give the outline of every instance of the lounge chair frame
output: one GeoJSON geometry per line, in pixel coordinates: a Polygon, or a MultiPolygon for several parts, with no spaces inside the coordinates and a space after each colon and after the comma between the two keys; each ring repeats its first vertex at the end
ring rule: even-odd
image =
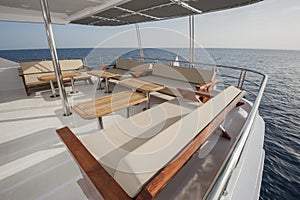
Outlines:
{"type": "MultiPolygon", "coordinates": [[[[145,200],[154,199],[159,193],[172,179],[176,174],[188,161],[202,145],[206,140],[222,123],[229,112],[238,105],[241,99],[245,94],[245,91],[241,91],[209,124],[168,164],[155,175],[146,185],[143,189],[134,199],[141,200],[145,200]]],[[[66,145],[73,156],[79,165],[89,178],[104,199],[119,200],[132,199],[120,186],[92,155],[72,132],[67,126],[56,131],[66,145]]]]}

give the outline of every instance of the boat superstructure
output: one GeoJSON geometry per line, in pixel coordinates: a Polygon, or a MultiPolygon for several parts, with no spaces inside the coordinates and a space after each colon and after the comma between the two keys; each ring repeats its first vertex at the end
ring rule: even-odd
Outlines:
{"type": "MultiPolygon", "coordinates": [[[[48,8],[47,0],[40,1],[1,1],[0,6],[0,20],[15,21],[45,22],[53,64],[62,98],[63,110],[59,99],[51,99],[48,91],[37,91],[34,95],[26,97],[23,91],[6,89],[1,95],[1,125],[5,133],[1,135],[1,189],[0,194],[6,199],[71,199],[100,199],[105,196],[85,170],[81,171],[55,133],[55,130],[63,126],[67,126],[81,139],[100,131],[96,121],[86,121],[75,114],[70,115],[69,105],[74,105],[81,102],[108,95],[96,90],[97,78],[93,79],[94,85],[77,83],[76,87],[79,93],[71,95],[67,94],[70,88],[64,86],[58,60],[51,26],[51,22],[66,24],[71,23],[98,26],[116,26],[151,21],[155,21],[210,12],[238,7],[258,2],[246,0],[232,1],[182,1],[178,0],[142,1],[135,0],[131,1],[51,1],[48,8]],[[43,12],[44,21],[41,12],[41,4],[43,12]]],[[[161,188],[155,198],[160,199],[258,199],[262,174],[264,155],[263,145],[264,129],[264,121],[259,115],[258,109],[268,77],[261,73],[248,69],[228,66],[214,65],[194,62],[192,56],[190,61],[180,61],[176,58],[176,65],[192,69],[208,68],[217,74],[217,79],[222,80],[209,92],[208,97],[213,99],[230,85],[234,85],[238,91],[246,91],[247,95],[242,100],[237,108],[227,114],[220,127],[213,131],[199,147],[195,153],[185,161],[183,166],[161,188]]],[[[179,122],[183,122],[183,118],[198,108],[179,97],[161,93],[155,91],[151,96],[151,109],[143,111],[144,103],[134,106],[130,115],[136,116],[158,109],[160,105],[180,104],[188,114],[181,114],[179,122]]],[[[127,120],[123,109],[104,117],[105,126],[104,131],[127,120]]],[[[170,67],[174,61],[143,57],[142,50],[136,61],[145,64],[170,67]]],[[[121,80],[112,80],[110,84],[114,87],[113,93],[118,93],[127,89],[121,86],[121,80]]],[[[20,64],[1,60],[1,68],[5,69],[14,68],[20,64]]],[[[124,77],[128,77],[130,72],[119,69],[115,67],[106,71],[120,74],[124,77]]],[[[175,123],[173,117],[170,122],[164,122],[166,127],[162,128],[163,133],[175,123]]],[[[146,78],[141,80],[151,81],[155,80],[146,78]]],[[[197,95],[203,95],[207,95],[200,91],[197,95]]],[[[156,83],[165,85],[162,81],[156,83]]],[[[167,162],[167,166],[173,162],[167,162]]],[[[104,186],[104,190],[110,190],[104,186]]]]}

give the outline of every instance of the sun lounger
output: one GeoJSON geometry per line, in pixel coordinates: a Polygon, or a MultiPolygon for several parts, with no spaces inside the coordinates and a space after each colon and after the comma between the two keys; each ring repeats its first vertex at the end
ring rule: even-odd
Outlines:
{"type": "Polygon", "coordinates": [[[182,106],[177,106],[170,101],[122,121],[117,124],[85,137],[80,140],[66,127],[57,131],[60,136],[81,167],[105,199],[153,199],[200,147],[215,129],[217,129],[228,113],[233,109],[245,93],[236,88],[231,86],[206,102],[205,104],[193,102],[188,109],[187,104],[192,102],[183,100],[182,106]],[[143,127],[143,123],[149,124],[149,126],[143,127]]]}

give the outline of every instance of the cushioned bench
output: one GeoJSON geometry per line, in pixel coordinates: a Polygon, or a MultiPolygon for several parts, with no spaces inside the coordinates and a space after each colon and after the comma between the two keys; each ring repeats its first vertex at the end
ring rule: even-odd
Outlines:
{"type": "MultiPolygon", "coordinates": [[[[29,89],[49,85],[49,81],[42,81],[38,80],[38,77],[44,75],[48,75],[46,74],[52,75],[54,74],[54,70],[53,66],[52,61],[40,61],[36,62],[24,62],[20,63],[21,68],[19,70],[19,74],[22,78],[24,85],[26,93],[29,97],[30,93],[29,89]]],[[[83,64],[82,60],[77,59],[75,60],[61,60],[59,61],[60,65],[62,71],[71,71],[78,70],[81,66],[82,68],[83,64]]],[[[83,75],[82,75],[77,78],[74,78],[75,82],[77,80],[89,80],[90,84],[91,83],[93,82],[90,80],[91,76],[83,75]]],[[[71,80],[67,79],[63,82],[67,82],[71,80]]]]}
{"type": "Polygon", "coordinates": [[[238,89],[231,86],[212,98],[204,104],[184,100],[180,98],[166,102],[129,118],[103,130],[82,138],[80,141],[66,127],[57,131],[61,138],[66,144],[80,165],[103,196],[104,198],[127,199],[133,198],[139,195],[138,198],[152,199],[169,181],[200,146],[205,140],[221,123],[224,119],[227,113],[235,107],[244,94],[238,89]],[[82,160],[84,156],[88,160],[82,160]],[[91,165],[85,165],[88,161],[91,165]]]}
{"type": "Polygon", "coordinates": [[[203,92],[209,92],[212,87],[216,84],[216,73],[214,69],[210,70],[194,68],[190,68],[166,65],[156,63],[152,64],[135,61],[129,60],[116,60],[116,68],[109,69],[110,72],[114,72],[123,75],[123,76],[116,78],[119,80],[123,78],[127,78],[133,76],[140,79],[150,82],[161,84],[165,86],[165,89],[160,91],[161,92],[172,96],[168,88],[185,88],[196,89],[203,92]],[[142,76],[135,76],[134,72],[136,74],[142,76]],[[148,71],[151,70],[151,73],[148,71]]]}

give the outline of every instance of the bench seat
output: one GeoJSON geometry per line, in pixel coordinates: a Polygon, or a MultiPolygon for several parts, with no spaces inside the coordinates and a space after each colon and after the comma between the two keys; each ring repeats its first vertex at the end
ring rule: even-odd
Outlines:
{"type": "MultiPolygon", "coordinates": [[[[118,73],[122,76],[113,78],[121,81],[121,79],[132,78],[132,72],[139,72],[144,75],[138,76],[133,76],[146,81],[164,85],[166,89],[164,89],[159,92],[170,95],[173,95],[169,88],[182,88],[196,90],[204,92],[210,92],[217,82],[216,78],[216,73],[214,69],[209,70],[205,69],[192,68],[172,66],[161,64],[156,63],[152,64],[128,60],[117,60],[115,67],[107,70],[110,72],[118,73]]],[[[114,80],[110,82],[115,82],[114,80]]]]}
{"type": "MultiPolygon", "coordinates": [[[[22,78],[27,96],[31,95],[29,89],[44,86],[50,85],[48,81],[42,81],[38,80],[38,77],[45,75],[52,74],[54,74],[54,70],[52,62],[52,61],[47,60],[49,61],[26,62],[24,62],[20,63],[21,68],[19,70],[19,76],[22,77],[22,78]]],[[[59,61],[60,65],[62,71],[71,71],[78,70],[81,66],[82,68],[83,64],[82,60],[76,59],[72,60],[61,60],[59,61]]],[[[71,80],[69,80],[64,80],[64,82],[67,82],[71,80]]]]}
{"type": "MultiPolygon", "coordinates": [[[[127,194],[132,198],[136,197],[150,180],[175,157],[213,120],[238,96],[240,96],[241,91],[235,87],[231,86],[220,93],[201,106],[193,104],[186,104],[186,102],[182,104],[174,103],[174,100],[161,104],[146,111],[138,114],[107,128],[85,137],[81,138],[81,142],[93,156],[106,170],[110,175],[127,194]]],[[[64,138],[63,134],[59,135],[64,138]]]]}

